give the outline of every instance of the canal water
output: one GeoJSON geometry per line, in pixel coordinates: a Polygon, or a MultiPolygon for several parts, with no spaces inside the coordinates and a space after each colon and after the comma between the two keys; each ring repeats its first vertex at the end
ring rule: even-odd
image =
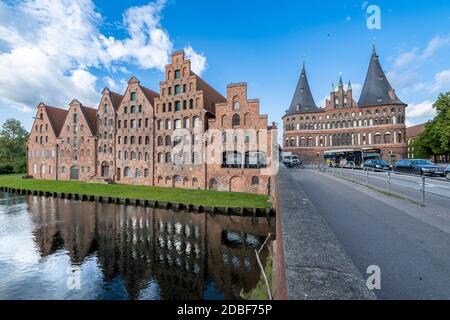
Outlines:
{"type": "MultiPolygon", "coordinates": [[[[181,212],[159,209],[121,206],[0,193],[0,299],[141,299],[145,300],[202,299],[239,299],[242,293],[247,293],[255,287],[261,275],[254,251],[262,245],[269,232],[274,232],[274,219],[213,215],[181,212]]],[[[269,250],[263,250],[261,258],[265,262],[269,250]]]]}

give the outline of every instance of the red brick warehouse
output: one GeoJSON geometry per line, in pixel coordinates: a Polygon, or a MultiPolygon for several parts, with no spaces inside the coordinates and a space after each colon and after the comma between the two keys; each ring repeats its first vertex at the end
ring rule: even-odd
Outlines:
{"type": "Polygon", "coordinates": [[[268,125],[268,116],[259,114],[259,100],[247,98],[247,83],[232,84],[227,87],[227,97],[223,96],[199,76],[191,70],[191,62],[186,59],[183,51],[172,53],[172,63],[166,66],[165,80],[160,83],[160,94],[143,86],[139,80],[132,76],[123,95],[104,88],[97,109],[89,108],[76,100],[72,101],[68,110],[46,106],[43,102],[39,106],[28,144],[28,174],[37,179],[60,180],[77,180],[89,182],[105,182],[195,189],[272,194],[274,189],[272,176],[277,172],[268,168],[277,167],[278,157],[271,157],[278,137],[276,124],[268,125]],[[221,130],[220,139],[214,141],[214,136],[208,133],[213,130],[221,130]],[[219,142],[219,149],[211,154],[206,152],[219,142]],[[209,162],[216,157],[219,161],[209,162]]]}

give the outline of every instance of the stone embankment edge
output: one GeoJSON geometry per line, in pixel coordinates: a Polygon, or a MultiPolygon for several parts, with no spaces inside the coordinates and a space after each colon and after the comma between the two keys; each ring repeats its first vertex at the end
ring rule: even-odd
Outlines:
{"type": "Polygon", "coordinates": [[[38,196],[50,198],[55,198],[87,202],[94,202],[121,205],[166,209],[170,209],[180,211],[186,211],[202,213],[237,215],[257,217],[271,217],[275,215],[275,209],[271,208],[259,208],[237,207],[227,207],[209,206],[188,204],[163,201],[126,198],[119,198],[107,196],[98,196],[75,193],[53,192],[33,190],[17,188],[4,187],[0,186],[0,192],[14,193],[14,194],[38,196]]]}

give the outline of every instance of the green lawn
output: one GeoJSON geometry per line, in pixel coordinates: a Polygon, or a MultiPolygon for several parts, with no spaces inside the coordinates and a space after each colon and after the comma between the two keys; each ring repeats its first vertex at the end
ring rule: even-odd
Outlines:
{"type": "Polygon", "coordinates": [[[234,193],[199,190],[190,190],[170,188],[124,185],[111,185],[87,183],[68,181],[23,180],[20,175],[0,175],[0,186],[20,189],[24,189],[36,191],[74,193],[82,195],[105,196],[105,197],[124,198],[170,202],[185,204],[224,207],[270,208],[271,204],[268,196],[242,193],[234,193]]]}

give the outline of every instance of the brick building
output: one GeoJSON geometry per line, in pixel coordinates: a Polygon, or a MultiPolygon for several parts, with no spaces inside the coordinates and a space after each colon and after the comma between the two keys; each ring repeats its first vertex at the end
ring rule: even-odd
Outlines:
{"type": "Polygon", "coordinates": [[[45,105],[44,103],[40,103],[37,108],[37,114],[31,130],[27,147],[27,165],[28,173],[39,179],[54,180],[58,179],[58,138],[65,120],[68,112],[65,110],[45,105]]]}
{"type": "Polygon", "coordinates": [[[96,109],[85,107],[78,100],[74,100],[70,103],[67,115],[59,135],[58,172],[58,180],[71,180],[90,181],[96,176],[97,172],[96,162],[97,158],[96,149],[97,144],[96,131],[97,133],[96,109]]]}
{"type": "Polygon", "coordinates": [[[390,84],[381,66],[374,46],[366,78],[360,98],[358,103],[353,98],[351,82],[345,87],[341,78],[337,87],[332,87],[330,97],[322,108],[317,107],[311,92],[304,65],[303,67],[291,105],[283,118],[284,128],[284,150],[298,155],[305,163],[324,162],[324,152],[332,150],[360,150],[364,148],[380,148],[384,159],[390,162],[407,157],[405,114],[406,104],[399,99],[390,84]]]}
{"type": "Polygon", "coordinates": [[[274,169],[278,162],[278,153],[272,160],[272,144],[276,142],[277,129],[275,123],[268,127],[268,117],[259,115],[259,100],[247,100],[247,87],[245,83],[228,85],[226,98],[208,84],[191,70],[191,62],[185,58],[184,51],[172,53],[172,63],[166,66],[165,80],[160,83],[160,94],[142,86],[137,78],[132,77],[123,95],[113,92],[107,88],[103,90],[98,109],[87,108],[75,99],[66,111],[40,104],[28,145],[28,174],[37,179],[62,180],[78,180],[90,182],[109,182],[156,186],[272,194],[274,169]],[[214,140],[214,134],[219,138],[214,140]]]}

